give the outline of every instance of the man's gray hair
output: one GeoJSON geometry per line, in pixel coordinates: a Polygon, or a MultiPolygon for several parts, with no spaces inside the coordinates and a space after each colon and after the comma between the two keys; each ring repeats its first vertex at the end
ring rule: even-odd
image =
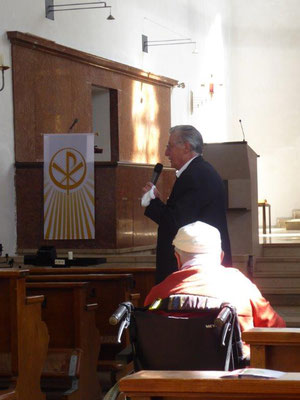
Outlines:
{"type": "Polygon", "coordinates": [[[203,144],[203,139],[201,133],[194,127],[190,125],[179,125],[172,127],[170,130],[170,134],[177,132],[176,133],[180,141],[184,143],[188,142],[190,145],[192,150],[199,154],[202,154],[203,144]]]}

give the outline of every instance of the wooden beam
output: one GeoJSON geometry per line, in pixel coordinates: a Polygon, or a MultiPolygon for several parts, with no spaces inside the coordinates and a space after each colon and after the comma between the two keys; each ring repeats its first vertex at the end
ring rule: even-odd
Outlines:
{"type": "Polygon", "coordinates": [[[157,75],[120,63],[87,53],[75,49],[60,45],[53,41],[48,40],[41,37],[26,33],[15,31],[8,31],[7,35],[11,43],[30,48],[43,52],[48,53],[71,60],[112,72],[116,72],[123,75],[149,83],[163,86],[172,87],[178,84],[178,81],[167,77],[157,75]]]}

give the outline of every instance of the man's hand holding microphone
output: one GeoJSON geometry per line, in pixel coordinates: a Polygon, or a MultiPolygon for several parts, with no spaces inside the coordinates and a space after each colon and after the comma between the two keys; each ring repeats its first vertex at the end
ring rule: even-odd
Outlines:
{"type": "Polygon", "coordinates": [[[144,194],[143,195],[141,202],[142,207],[147,207],[150,203],[150,201],[156,198],[160,198],[160,194],[155,185],[158,179],[163,168],[163,164],[157,163],[154,168],[151,180],[150,182],[147,182],[143,189],[142,188],[144,194]]]}

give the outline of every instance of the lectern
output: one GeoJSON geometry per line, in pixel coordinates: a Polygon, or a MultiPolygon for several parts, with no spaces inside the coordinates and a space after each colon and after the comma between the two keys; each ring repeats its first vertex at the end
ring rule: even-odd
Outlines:
{"type": "Polygon", "coordinates": [[[257,155],[250,147],[245,140],[242,142],[236,142],[214,143],[205,144],[203,153],[204,159],[211,163],[218,172],[224,181],[227,192],[227,217],[229,233],[231,242],[232,254],[238,255],[240,254],[259,255],[258,224],[257,187],[257,155]]]}

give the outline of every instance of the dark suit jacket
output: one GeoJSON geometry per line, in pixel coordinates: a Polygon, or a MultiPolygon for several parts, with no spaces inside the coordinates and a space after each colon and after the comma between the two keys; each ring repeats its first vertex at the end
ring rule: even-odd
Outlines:
{"type": "Polygon", "coordinates": [[[225,202],[225,190],[223,181],[213,167],[200,156],[192,161],[187,168],[176,181],[166,205],[158,198],[151,201],[149,206],[145,209],[145,215],[158,224],[158,232],[156,256],[156,283],[160,282],[177,269],[177,265],[172,242],[179,228],[183,226],[198,220],[209,224],[215,227],[220,231],[222,243],[222,249],[226,253],[222,264],[226,266],[232,266],[230,243],[227,226],[225,202]]]}

